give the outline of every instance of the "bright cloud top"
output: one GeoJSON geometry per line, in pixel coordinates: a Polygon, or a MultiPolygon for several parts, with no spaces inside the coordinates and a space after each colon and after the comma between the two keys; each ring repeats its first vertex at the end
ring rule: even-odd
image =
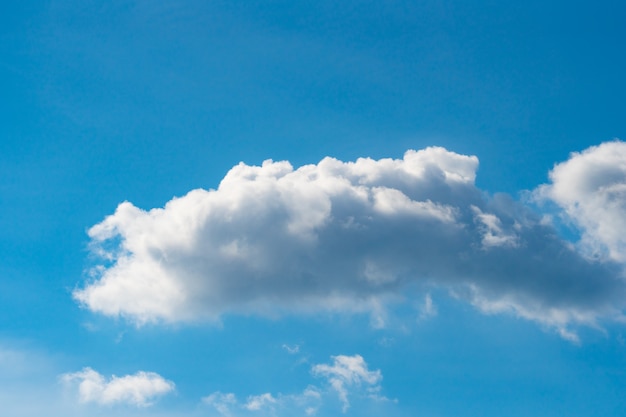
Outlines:
{"type": "MultiPolygon", "coordinates": [[[[165,207],[144,211],[125,201],[114,213],[89,230],[92,250],[103,262],[93,270],[94,277],[73,295],[85,307],[105,315],[126,317],[140,324],[155,321],[169,322],[217,318],[224,313],[259,313],[312,312],[322,310],[351,311],[377,310],[388,300],[401,298],[410,287],[445,287],[487,312],[508,312],[552,326],[568,336],[567,326],[572,323],[596,324],[598,318],[619,316],[624,303],[624,283],[617,277],[621,267],[612,261],[596,262],[578,253],[539,216],[504,194],[489,197],[474,185],[479,159],[435,148],[407,152],[402,159],[360,159],[351,163],[331,158],[295,169],[287,162],[265,161],[262,166],[236,165],[214,190],[198,189],[168,202],[165,207]]],[[[625,144],[616,142],[589,150],[556,167],[551,176],[554,184],[543,187],[543,194],[561,204],[592,238],[612,249],[612,259],[621,261],[622,236],[606,229],[625,204],[623,170],[626,159],[625,144]],[[580,159],[606,152],[607,145],[620,150],[600,164],[579,163],[580,159]],[[562,189],[572,178],[584,185],[562,189]],[[598,214],[607,220],[590,220],[598,214]]]]}
{"type": "Polygon", "coordinates": [[[552,184],[541,187],[538,191],[540,196],[551,199],[563,208],[568,217],[583,230],[582,246],[593,256],[607,257],[622,263],[626,262],[626,143],[615,141],[590,148],[580,153],[573,153],[568,161],[556,165],[550,173],[552,184]]]}
{"type": "Polygon", "coordinates": [[[140,407],[150,406],[156,398],[173,391],[175,387],[174,383],[165,379],[156,373],[141,371],[133,375],[128,375],[121,377],[113,376],[108,380],[102,375],[88,367],[79,372],[64,374],[61,378],[64,383],[71,384],[78,383],[79,401],[83,403],[95,403],[101,405],[128,404],[140,407]]]}

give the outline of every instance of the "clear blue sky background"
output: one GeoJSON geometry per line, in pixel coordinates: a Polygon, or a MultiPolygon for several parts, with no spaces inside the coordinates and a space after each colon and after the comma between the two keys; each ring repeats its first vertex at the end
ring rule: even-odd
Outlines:
{"type": "MultiPolygon", "coordinates": [[[[4,2],[0,8],[0,401],[12,416],[67,415],[219,415],[216,409],[200,399],[218,391],[235,394],[240,399],[263,393],[294,395],[312,384],[326,390],[325,380],[311,372],[313,364],[330,364],[335,355],[361,355],[371,370],[381,371],[380,394],[393,401],[371,400],[356,386],[346,415],[435,416],[617,416],[626,414],[626,350],[623,325],[608,321],[599,328],[579,327],[580,344],[569,342],[547,327],[511,314],[487,315],[439,288],[430,293],[438,313],[418,320],[421,298],[395,306],[385,327],[372,326],[368,313],[285,314],[269,318],[251,314],[225,314],[220,323],[154,323],[138,327],[129,319],[107,317],[80,306],[71,293],[83,286],[92,261],[86,232],[126,200],[147,211],[197,188],[215,189],[231,167],[241,162],[259,166],[264,159],[287,160],[295,167],[318,162],[327,155],[349,162],[359,157],[400,158],[406,150],[437,146],[481,160],[475,184],[487,194],[509,193],[514,199],[548,181],[548,172],[573,152],[626,136],[626,55],[624,51],[626,7],[619,1],[574,2],[422,1],[247,1],[136,2],[42,1],[4,2]],[[79,371],[88,366],[108,377],[150,370],[175,383],[177,388],[148,407],[80,403],[76,389],[62,382],[60,375],[79,371]],[[284,346],[299,348],[291,354],[284,346]]],[[[328,394],[317,415],[342,415],[340,400],[328,394]]]]}

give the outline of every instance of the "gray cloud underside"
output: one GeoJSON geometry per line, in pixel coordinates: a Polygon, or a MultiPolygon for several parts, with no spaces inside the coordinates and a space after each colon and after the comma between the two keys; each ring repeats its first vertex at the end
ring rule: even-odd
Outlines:
{"type": "MultiPolygon", "coordinates": [[[[594,324],[599,318],[620,317],[625,293],[620,257],[591,258],[577,246],[560,238],[545,218],[505,194],[489,196],[474,185],[477,157],[460,155],[438,147],[406,152],[403,159],[360,159],[350,163],[330,158],[294,170],[288,162],[265,161],[262,167],[240,164],[231,169],[216,190],[194,190],[182,197],[173,199],[162,208],[144,211],[127,202],[120,204],[115,213],[90,229],[91,250],[103,260],[83,287],[74,291],[74,297],[88,309],[111,316],[124,316],[140,324],[153,321],[180,321],[214,319],[225,313],[247,313],[276,314],[325,310],[364,311],[406,294],[410,287],[446,287],[488,313],[507,311],[563,330],[571,323],[594,324]]],[[[548,199],[557,181],[536,192],[539,198],[548,199]]],[[[600,234],[591,235],[598,246],[605,245],[600,234]]],[[[592,189],[580,198],[587,199],[597,190],[592,189]]],[[[583,231],[586,223],[577,221],[583,231]]]]}

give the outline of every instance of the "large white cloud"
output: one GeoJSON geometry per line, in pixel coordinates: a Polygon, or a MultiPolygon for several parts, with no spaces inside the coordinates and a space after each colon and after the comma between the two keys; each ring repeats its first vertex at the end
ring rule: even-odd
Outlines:
{"type": "MultiPolygon", "coordinates": [[[[624,300],[624,284],[618,277],[619,264],[594,261],[580,255],[537,215],[506,195],[488,196],[474,185],[478,158],[454,153],[441,148],[429,148],[419,151],[407,151],[402,159],[360,159],[349,163],[326,157],[320,163],[295,169],[287,162],[265,161],[261,167],[241,163],[230,170],[216,190],[197,189],[158,208],[144,211],[125,201],[114,213],[89,230],[92,251],[103,259],[88,282],[74,292],[74,297],[90,310],[112,316],[124,316],[138,323],[217,319],[224,313],[250,313],[273,314],[326,310],[377,310],[386,300],[397,299],[410,288],[429,285],[447,288],[487,312],[506,311],[556,327],[567,337],[569,323],[595,324],[599,317],[618,316],[624,300]]],[[[618,213],[621,199],[601,213],[618,213]]],[[[622,194],[611,192],[611,199],[623,198],[622,194]]],[[[551,178],[559,184],[557,167],[551,178]]],[[[587,186],[589,191],[598,184],[596,180],[587,186]]],[[[595,205],[608,204],[608,196],[595,205]]],[[[544,192],[556,198],[556,191],[544,192]]]]}
{"type": "Polygon", "coordinates": [[[77,383],[80,403],[94,403],[102,405],[127,404],[143,407],[151,405],[153,400],[174,390],[175,386],[173,382],[167,380],[155,373],[141,371],[133,375],[128,375],[120,377],[113,376],[108,379],[99,373],[90,368],[85,368],[81,371],[62,375],[60,379],[67,384],[77,383]]]}

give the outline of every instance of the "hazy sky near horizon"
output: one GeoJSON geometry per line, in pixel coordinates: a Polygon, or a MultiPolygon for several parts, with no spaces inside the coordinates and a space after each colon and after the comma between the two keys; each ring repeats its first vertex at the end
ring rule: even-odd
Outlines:
{"type": "Polygon", "coordinates": [[[583,2],[405,1],[330,2],[323,1],[164,1],[28,1],[0,6],[0,351],[0,405],[10,416],[227,416],[554,416],[623,415],[626,411],[626,236],[626,71],[624,5],[616,1],[583,2]]]}

